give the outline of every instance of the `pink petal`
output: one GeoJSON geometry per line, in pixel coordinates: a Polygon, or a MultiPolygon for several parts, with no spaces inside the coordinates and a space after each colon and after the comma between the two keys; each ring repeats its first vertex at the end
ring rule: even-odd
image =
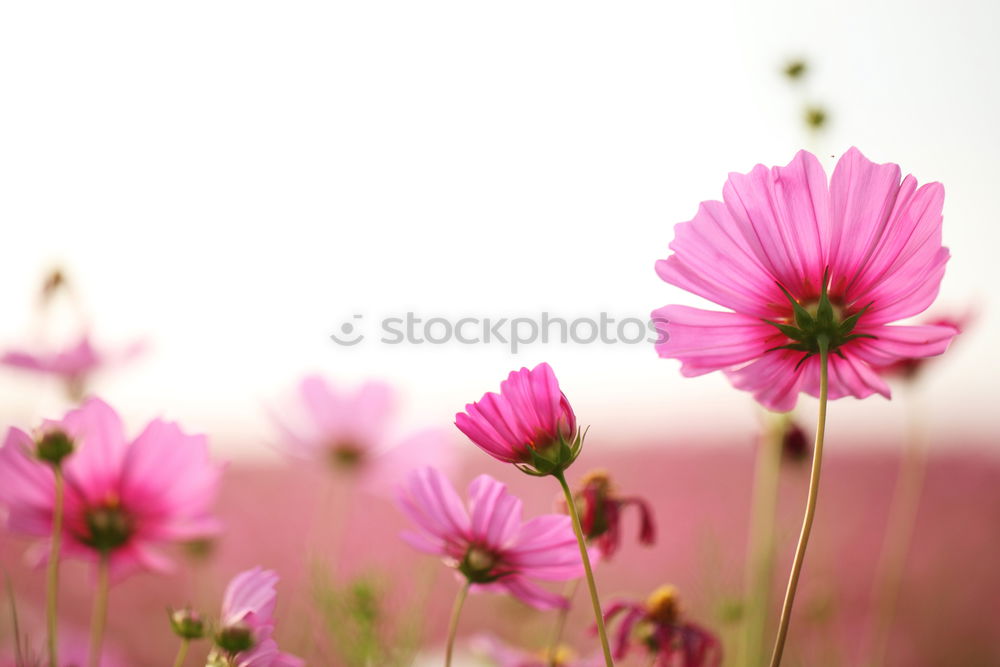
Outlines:
{"type": "Polygon", "coordinates": [[[126,445],[123,426],[117,414],[109,405],[97,398],[90,398],[79,408],[67,414],[64,419],[50,425],[62,427],[76,442],[76,449],[64,465],[67,484],[72,486],[91,503],[101,502],[108,493],[116,489],[126,450],[126,445]]]}
{"type": "Polygon", "coordinates": [[[805,291],[818,294],[830,239],[829,198],[825,172],[814,155],[801,150],[787,166],[769,168],[759,164],[748,174],[731,173],[723,191],[723,199],[751,251],[770,276],[795,294],[805,286],[805,291]]]}
{"type": "Polygon", "coordinates": [[[666,320],[665,327],[669,337],[655,346],[660,357],[679,359],[682,363],[682,374],[690,377],[722,369],[731,368],[758,358],[767,350],[785,343],[785,338],[776,328],[763,322],[758,318],[737,313],[710,311],[684,306],[666,306],[653,312],[653,317],[666,320]]]}

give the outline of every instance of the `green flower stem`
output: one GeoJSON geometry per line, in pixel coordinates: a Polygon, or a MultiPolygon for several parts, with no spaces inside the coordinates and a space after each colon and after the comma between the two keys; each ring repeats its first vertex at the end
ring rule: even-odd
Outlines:
{"type": "Polygon", "coordinates": [[[450,667],[452,662],[453,653],[459,620],[463,606],[469,590],[470,582],[467,580],[462,586],[456,596],[451,614],[449,624],[445,658],[445,667],[450,667]]]}
{"type": "Polygon", "coordinates": [[[108,606],[110,561],[108,553],[102,553],[98,566],[98,576],[97,589],[94,601],[91,622],[90,640],[89,667],[99,667],[101,659],[103,637],[106,623],[108,606]]]}
{"type": "Polygon", "coordinates": [[[58,643],[58,634],[57,630],[59,575],[64,498],[64,479],[60,465],[56,464],[52,466],[54,477],[54,504],[52,522],[52,531],[50,552],[47,567],[46,600],[47,632],[49,663],[50,667],[58,667],[57,647],[58,643]]]}
{"type": "Polygon", "coordinates": [[[776,545],[776,525],[775,516],[777,508],[783,437],[790,418],[787,413],[778,414],[766,412],[764,416],[765,424],[763,437],[758,447],[751,502],[751,522],[745,578],[742,655],[739,664],[758,666],[763,660],[764,643],[770,604],[776,545]]]}
{"type": "Polygon", "coordinates": [[[770,667],[780,666],[786,640],[796,591],[815,514],[819,487],[825,431],[828,395],[829,338],[823,333],[817,336],[820,359],[820,389],[818,417],[806,509],[789,579],[781,614],[778,632],[771,659],[770,667]]]}
{"type": "Polygon", "coordinates": [[[889,516],[876,575],[873,596],[874,618],[867,658],[869,664],[875,666],[884,664],[888,646],[889,635],[894,619],[904,571],[914,532],[922,493],[927,461],[927,443],[920,417],[922,413],[914,404],[914,397],[910,395],[907,441],[891,502],[889,516]]]}
{"type": "Polygon", "coordinates": [[[180,646],[172,667],[182,667],[185,663],[190,641],[186,638],[182,638],[180,646]]]}
{"type": "Polygon", "coordinates": [[[573,495],[567,483],[563,471],[552,474],[559,482],[564,494],[581,554],[595,617],[598,632],[600,639],[605,660],[607,667],[613,667],[614,664],[605,626],[603,614],[593,573],[578,513],[573,495]]]}
{"type": "MultiPolygon", "coordinates": [[[[570,605],[565,608],[559,610],[555,627],[548,653],[548,659],[549,667],[555,667],[559,649],[570,609],[570,605]]],[[[569,602],[572,602],[580,583],[580,578],[570,582],[565,589],[565,596],[569,602]]]]}

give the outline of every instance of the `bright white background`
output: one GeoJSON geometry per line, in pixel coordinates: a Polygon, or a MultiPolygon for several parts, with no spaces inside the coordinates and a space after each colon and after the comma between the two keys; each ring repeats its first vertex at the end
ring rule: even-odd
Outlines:
{"type": "MultiPolygon", "coordinates": [[[[514,357],[502,346],[336,346],[326,337],[356,312],[372,319],[412,309],[427,315],[498,317],[536,314],[641,316],[668,302],[698,303],[655,277],[653,262],[666,255],[674,223],[691,218],[700,200],[718,197],[727,172],[788,161],[799,147],[818,150],[829,168],[849,145],[946,187],[945,238],[954,255],[935,312],[977,310],[975,326],[936,368],[926,392],[942,447],[997,434],[997,244],[997,162],[1000,157],[1000,44],[995,35],[1000,13],[993,2],[629,2],[198,2],[5,3],[0,11],[0,343],[22,343],[31,333],[36,288],[50,265],[64,265],[84,297],[98,339],[111,344],[147,336],[154,347],[145,360],[101,381],[96,387],[136,423],[160,413],[213,433],[221,448],[253,455],[265,452],[270,431],[259,407],[284,393],[304,371],[321,371],[350,383],[372,375],[397,382],[405,392],[404,423],[448,425],[455,410],[494,386],[513,367],[549,359],[594,439],[623,442],[655,437],[680,445],[699,435],[719,432],[745,443],[756,414],[750,399],[716,376],[682,380],[676,362],[657,359],[650,346],[535,346],[514,357]],[[813,139],[803,130],[799,112],[806,97],[829,106],[830,132],[813,139]],[[778,73],[786,59],[800,54],[814,66],[803,90],[794,90],[778,73]]],[[[830,432],[843,447],[865,432],[895,435],[900,425],[899,405],[875,399],[835,403],[830,432]]],[[[60,408],[53,389],[5,371],[0,377],[1,420],[22,423],[60,408]]]]}

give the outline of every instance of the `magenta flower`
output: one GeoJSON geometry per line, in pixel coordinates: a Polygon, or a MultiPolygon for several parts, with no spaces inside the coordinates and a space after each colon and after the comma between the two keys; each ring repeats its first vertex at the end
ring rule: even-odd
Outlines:
{"type": "Polygon", "coordinates": [[[676,226],[671,256],[655,265],[661,279],[731,310],[720,312],[675,305],[655,310],[654,317],[666,320],[667,340],[656,344],[660,357],[680,359],[683,374],[691,377],[721,369],[736,387],[751,392],[765,406],[778,412],[792,409],[801,390],[817,397],[820,383],[818,336],[830,342],[830,399],[851,395],[862,399],[876,392],[889,398],[891,391],[876,369],[902,359],[941,355],[957,331],[949,325],[893,326],[889,324],[924,311],[936,297],[949,254],[941,244],[943,188],[938,182],[919,187],[911,175],[900,181],[899,165],[871,163],[854,147],[841,158],[828,185],[825,173],[814,155],[801,150],[786,167],[757,166],[748,174],[731,174],[723,190],[723,201],[703,202],[693,220],[676,226]]]}
{"type": "Polygon", "coordinates": [[[487,393],[477,402],[466,405],[465,412],[456,414],[455,425],[479,447],[498,460],[514,464],[526,472],[546,474],[564,470],[579,454],[582,438],[578,431],[574,412],[560,388],[554,373],[548,363],[542,363],[531,370],[525,368],[512,372],[501,385],[500,393],[487,393]]]}
{"type": "Polygon", "coordinates": [[[683,667],[717,667],[722,662],[722,650],[720,641],[711,633],[698,625],[686,621],[682,616],[676,589],[671,586],[662,586],[651,594],[645,602],[616,602],[606,610],[604,616],[609,624],[616,616],[623,615],[615,642],[615,659],[623,659],[629,652],[633,643],[640,645],[655,657],[651,664],[661,667],[672,667],[679,664],[683,667]]]}
{"type": "MultiPolygon", "coordinates": [[[[209,460],[206,436],[184,434],[176,423],[153,420],[133,442],[126,443],[122,423],[112,407],[93,397],[58,421],[47,421],[40,430],[39,441],[68,440],[74,449],[62,463],[65,485],[62,555],[96,561],[107,556],[113,577],[120,578],[137,569],[169,570],[170,562],[155,549],[158,545],[216,534],[221,526],[211,512],[222,468],[209,460]]],[[[35,458],[35,442],[24,432],[12,427],[0,451],[0,505],[6,506],[8,527],[15,532],[46,538],[50,537],[54,500],[54,475],[51,466],[35,458]]]]}
{"type": "Polygon", "coordinates": [[[15,349],[9,350],[0,357],[0,364],[11,367],[56,377],[64,382],[71,397],[80,398],[89,379],[95,372],[129,361],[142,353],[145,347],[144,343],[135,343],[119,351],[99,351],[92,343],[88,335],[83,334],[78,341],[63,349],[30,351],[15,349]]]}
{"type": "Polygon", "coordinates": [[[507,593],[538,609],[567,607],[567,600],[534,584],[529,578],[560,582],[583,576],[581,557],[569,517],[561,515],[544,515],[522,523],[522,501],[508,493],[504,484],[486,475],[476,477],[468,487],[469,503],[466,507],[449,481],[436,469],[424,468],[413,472],[406,487],[400,490],[398,502],[403,512],[416,524],[417,530],[403,533],[401,537],[417,550],[440,556],[470,582],[471,590],[507,593]]]}
{"type": "Polygon", "coordinates": [[[394,391],[389,385],[379,382],[367,382],[353,392],[340,391],[320,376],[309,376],[299,384],[299,406],[305,414],[294,420],[275,416],[274,420],[282,433],[282,448],[292,457],[312,462],[327,463],[336,471],[359,477],[368,491],[385,492],[403,482],[416,465],[426,460],[444,460],[448,458],[445,449],[449,443],[444,433],[437,429],[426,429],[411,434],[397,442],[389,436],[395,400],[394,391]],[[297,426],[288,425],[292,420],[297,426]]]}
{"type": "Polygon", "coordinates": [[[651,505],[644,499],[637,496],[620,496],[606,471],[597,470],[589,473],[582,478],[574,495],[580,514],[582,531],[589,542],[597,547],[603,559],[610,558],[618,549],[621,543],[622,519],[623,511],[631,505],[639,515],[639,542],[648,546],[655,543],[655,527],[651,505]]]}
{"type": "Polygon", "coordinates": [[[219,628],[215,637],[216,648],[227,658],[229,667],[298,667],[305,664],[301,658],[279,651],[272,636],[274,629],[274,614],[276,606],[276,585],[279,579],[273,571],[265,570],[258,566],[240,573],[230,581],[224,594],[219,628]]]}

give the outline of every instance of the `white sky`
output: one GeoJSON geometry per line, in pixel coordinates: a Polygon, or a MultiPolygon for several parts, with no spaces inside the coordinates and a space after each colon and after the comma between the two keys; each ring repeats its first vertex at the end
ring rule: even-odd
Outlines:
{"type": "MultiPolygon", "coordinates": [[[[534,346],[513,357],[501,346],[336,346],[326,337],[357,312],[367,321],[412,310],[427,316],[597,315],[644,316],[658,305],[699,302],[658,280],[652,263],[666,254],[674,223],[689,219],[702,199],[719,198],[727,172],[788,161],[801,146],[821,151],[828,168],[849,145],[946,187],[945,238],[954,255],[935,312],[976,308],[977,327],[938,366],[926,395],[939,434],[997,434],[998,291],[989,284],[999,240],[996,187],[1000,139],[998,4],[990,2],[680,2],[198,2],[5,3],[0,9],[0,342],[22,342],[31,330],[31,301],[47,267],[61,262],[83,293],[98,336],[111,343],[144,335],[155,347],[147,359],[97,385],[135,423],[161,413],[213,433],[222,447],[259,454],[269,431],[260,409],[310,370],[355,382],[370,375],[393,380],[406,392],[405,422],[448,425],[455,410],[497,384],[510,368],[550,360],[593,438],[616,440],[724,432],[742,440],[755,415],[750,400],[717,376],[683,380],[676,362],[657,359],[649,346],[534,346]],[[815,144],[798,125],[802,98],[777,73],[786,58],[802,54],[814,66],[803,95],[829,105],[833,126],[815,144]]],[[[831,412],[831,434],[896,433],[899,407],[876,399],[838,401],[831,412]]],[[[50,387],[26,386],[7,372],[0,375],[0,421],[20,423],[58,408],[50,387]]]]}

